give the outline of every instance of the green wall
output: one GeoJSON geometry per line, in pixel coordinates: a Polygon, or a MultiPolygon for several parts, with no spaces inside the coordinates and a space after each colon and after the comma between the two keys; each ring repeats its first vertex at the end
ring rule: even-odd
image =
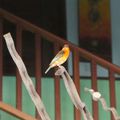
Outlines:
{"type": "MultiPolygon", "coordinates": [[[[54,80],[51,78],[42,78],[41,86],[42,94],[41,92],[41,97],[48,113],[51,119],[51,120],[55,120],[55,106],[54,87],[54,80]]],[[[69,97],[65,88],[63,80],[61,80],[60,83],[61,104],[61,120],[74,120],[74,108],[72,103],[69,97]]],[[[16,81],[15,77],[3,77],[3,101],[13,106],[14,108],[16,105],[16,81]]],[[[28,93],[25,88],[23,84],[22,87],[22,110],[26,113],[31,114],[29,115],[35,116],[35,107],[31,100],[30,95],[29,97],[28,93]]],[[[84,87],[92,88],[91,87],[91,80],[87,79],[81,79],[80,82],[81,99],[86,103],[87,107],[92,114],[92,99],[90,94],[85,92],[84,91],[84,87]]],[[[109,84],[108,80],[98,80],[98,89],[101,93],[104,98],[106,99],[108,107],[110,104],[109,97],[109,84]]],[[[99,102],[99,120],[105,120],[103,119],[110,120],[110,113],[103,110],[101,105],[99,102]]],[[[116,94],[117,108],[119,115],[120,113],[120,94],[119,96],[120,86],[119,88],[120,81],[116,81],[116,94]]],[[[18,120],[18,119],[2,111],[0,111],[0,120],[18,120]]],[[[35,80],[36,79],[32,78],[34,84],[35,84],[35,80]]]]}

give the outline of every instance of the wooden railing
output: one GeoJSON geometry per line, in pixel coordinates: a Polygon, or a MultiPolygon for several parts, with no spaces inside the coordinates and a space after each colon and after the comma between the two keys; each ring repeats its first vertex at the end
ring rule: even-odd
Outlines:
{"type": "Polygon", "coordinates": [[[38,120],[33,117],[27,114],[22,112],[19,110],[18,110],[11,106],[2,102],[0,102],[0,110],[1,110],[10,114],[22,120],[38,120]]]}
{"type": "MultiPolygon", "coordinates": [[[[105,60],[94,55],[89,52],[84,50],[65,40],[57,36],[38,27],[26,21],[7,12],[2,9],[0,9],[0,100],[2,100],[2,79],[3,73],[2,69],[3,69],[2,47],[3,37],[2,39],[3,31],[3,23],[4,19],[11,22],[15,25],[16,25],[16,46],[18,51],[21,56],[22,54],[21,50],[22,48],[22,42],[21,44],[22,38],[22,31],[25,30],[29,31],[35,34],[35,45],[37,49],[34,51],[36,51],[35,58],[35,71],[36,71],[35,75],[37,84],[36,85],[36,89],[39,94],[40,94],[40,87],[41,74],[41,70],[39,66],[41,66],[41,50],[40,46],[41,42],[41,38],[44,38],[50,41],[54,44],[54,53],[58,52],[59,48],[65,44],[65,43],[69,44],[71,50],[73,55],[73,78],[77,89],[80,94],[80,86],[79,82],[80,82],[79,66],[80,58],[83,58],[91,62],[91,70],[92,88],[95,90],[97,90],[97,65],[99,65],[108,70],[109,72],[109,76],[110,96],[110,100],[111,106],[116,106],[115,91],[115,74],[120,74],[120,68],[110,63],[105,60]]],[[[55,78],[55,120],[61,120],[60,103],[60,84],[58,79],[60,78],[56,77],[55,78]]],[[[21,92],[21,82],[19,74],[18,75],[18,71],[16,75],[17,79],[16,87],[17,91],[17,99],[16,97],[17,109],[21,109],[21,101],[22,97],[21,92]]],[[[94,102],[93,101],[93,106],[94,120],[98,120],[98,104],[94,102]]],[[[75,120],[80,120],[80,113],[79,111],[75,109],[75,113],[74,116],[75,120]]]]}

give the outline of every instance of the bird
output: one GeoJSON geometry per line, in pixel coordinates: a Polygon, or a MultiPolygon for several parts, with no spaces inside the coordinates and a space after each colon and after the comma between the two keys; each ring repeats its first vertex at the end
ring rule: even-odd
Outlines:
{"type": "Polygon", "coordinates": [[[65,63],[68,58],[70,54],[70,49],[68,44],[65,44],[62,49],[63,50],[60,50],[52,60],[50,63],[48,68],[45,72],[45,74],[52,68],[58,66],[59,68],[61,64],[65,63]]]}

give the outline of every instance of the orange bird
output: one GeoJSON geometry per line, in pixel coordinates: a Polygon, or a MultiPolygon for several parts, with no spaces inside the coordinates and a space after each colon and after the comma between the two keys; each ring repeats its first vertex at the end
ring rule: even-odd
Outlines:
{"type": "Polygon", "coordinates": [[[50,63],[48,68],[45,72],[45,74],[52,68],[56,66],[58,66],[58,67],[62,64],[68,59],[70,52],[70,50],[68,44],[65,44],[61,51],[58,52],[58,53],[53,59],[50,63]]]}

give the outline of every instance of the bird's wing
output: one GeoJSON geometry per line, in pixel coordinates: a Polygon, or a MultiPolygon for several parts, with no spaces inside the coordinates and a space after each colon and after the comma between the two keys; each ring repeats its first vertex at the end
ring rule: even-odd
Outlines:
{"type": "Polygon", "coordinates": [[[50,64],[51,65],[52,64],[64,55],[64,51],[62,50],[58,52],[58,53],[53,59],[50,64]]]}

